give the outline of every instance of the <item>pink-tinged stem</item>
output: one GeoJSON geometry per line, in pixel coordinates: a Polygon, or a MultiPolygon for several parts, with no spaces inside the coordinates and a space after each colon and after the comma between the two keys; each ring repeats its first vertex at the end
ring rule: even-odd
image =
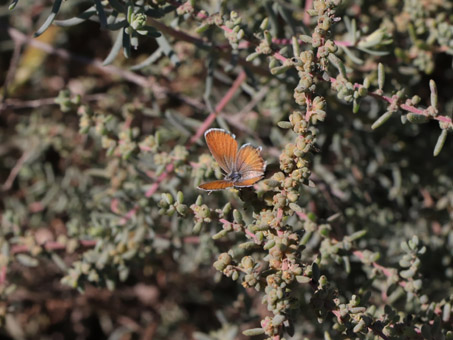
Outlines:
{"type": "MultiPolygon", "coordinates": [[[[244,228],[244,232],[256,242],[258,242],[256,235],[250,231],[246,228],[244,228]]],[[[219,219],[219,222],[226,226],[235,225],[235,223],[233,223],[225,219],[219,219]]]]}
{"type": "Polygon", "coordinates": [[[131,209],[120,219],[119,224],[122,225],[126,224],[135,214],[139,209],[139,207],[137,206],[135,206],[131,209]]]}
{"type": "Polygon", "coordinates": [[[233,223],[225,219],[219,219],[219,223],[220,222],[225,225],[230,225],[233,223]]]}
{"type": "MultiPolygon", "coordinates": [[[[382,272],[386,277],[390,277],[392,276],[392,272],[387,268],[380,265],[375,262],[372,263],[372,264],[374,268],[375,268],[382,272]]],[[[364,255],[361,251],[357,250],[352,253],[360,259],[363,260],[364,256],[364,255]]],[[[401,287],[405,287],[406,286],[406,282],[399,282],[399,284],[401,287]]]]}
{"type": "Polygon", "coordinates": [[[19,173],[21,169],[26,162],[28,160],[32,153],[29,151],[26,152],[25,151],[21,157],[20,157],[11,171],[7,179],[1,188],[5,191],[9,190],[12,186],[14,182],[15,179],[19,173]]]}
{"type": "MultiPolygon", "coordinates": [[[[404,110],[412,113],[425,116],[430,117],[426,111],[410,105],[406,104],[400,104],[399,107],[404,110]]],[[[378,94],[379,93],[369,92],[370,97],[371,96],[387,102],[390,104],[395,104],[393,103],[397,100],[397,96],[390,97],[378,94]]],[[[452,119],[448,117],[439,115],[431,118],[442,122],[451,123],[452,119]]],[[[356,83],[355,82],[354,87],[354,88],[358,89],[363,87],[363,85],[356,83]]],[[[335,78],[331,77],[329,82],[333,83],[337,81],[335,78]]]]}
{"type": "Polygon", "coordinates": [[[308,219],[308,217],[305,213],[301,212],[295,212],[301,219],[306,220],[308,219]]]}
{"type": "Polygon", "coordinates": [[[314,0],[306,0],[305,4],[304,13],[303,22],[305,26],[309,26],[310,25],[310,21],[311,17],[308,12],[308,10],[312,9],[313,1],[314,0]]]}
{"type": "Polygon", "coordinates": [[[184,243],[189,244],[199,244],[200,242],[200,237],[198,236],[188,236],[183,238],[184,242],[184,243]]]}
{"type": "Polygon", "coordinates": [[[244,232],[256,242],[258,242],[256,235],[254,234],[246,228],[244,228],[244,232]]]}
{"type": "Polygon", "coordinates": [[[210,113],[201,126],[200,126],[195,134],[189,141],[187,148],[194,144],[204,133],[214,121],[216,117],[224,108],[232,98],[240,86],[246,78],[246,73],[242,70],[236,79],[231,87],[215,108],[215,112],[210,113]]]}
{"type": "MultiPolygon", "coordinates": [[[[374,261],[372,264],[374,268],[378,269],[380,271],[387,277],[391,277],[393,275],[392,274],[391,270],[378,264],[374,261]]],[[[357,250],[352,253],[356,256],[361,260],[365,259],[364,258],[364,254],[361,251],[357,250]]],[[[296,212],[296,214],[302,219],[307,221],[308,217],[305,213],[300,212],[296,212]]],[[[406,286],[406,282],[399,282],[400,287],[404,287],[406,286]]]]}
{"type": "Polygon", "coordinates": [[[1,266],[0,273],[0,285],[3,285],[5,283],[6,279],[7,268],[8,267],[4,266],[2,268],[1,266]]]}
{"type": "Polygon", "coordinates": [[[173,163],[169,164],[168,164],[165,171],[159,176],[155,183],[154,182],[145,194],[145,197],[149,198],[150,197],[156,192],[159,187],[160,183],[165,179],[166,179],[169,174],[169,173],[173,171],[174,167],[173,163]]]}
{"type": "Polygon", "coordinates": [[[352,42],[346,41],[338,41],[336,40],[334,41],[335,45],[339,46],[350,47],[354,46],[352,42]]]}
{"type": "Polygon", "coordinates": [[[283,63],[285,63],[287,60],[288,59],[279,53],[278,52],[274,52],[273,55],[275,58],[279,60],[283,63]]]}
{"type": "MultiPolygon", "coordinates": [[[[416,114],[428,116],[428,114],[422,110],[406,104],[402,104],[398,106],[404,110],[416,114]]],[[[305,25],[310,25],[310,17],[308,14],[307,10],[311,9],[313,5],[313,0],[306,0],[305,5],[305,11],[303,21],[305,25]]],[[[392,103],[395,101],[391,98],[374,93],[369,93],[369,95],[374,97],[389,102],[387,103],[392,103]]],[[[452,119],[448,117],[444,116],[437,116],[431,118],[442,122],[451,123],[452,119]]],[[[273,52],[272,55],[283,63],[287,62],[287,58],[277,52],[273,52]]],[[[288,39],[273,39],[273,42],[277,44],[289,44],[291,41],[288,39]]],[[[353,46],[351,42],[345,41],[335,41],[336,46],[353,46]]],[[[244,40],[240,42],[240,48],[245,48],[254,45],[249,41],[244,40]]],[[[209,17],[203,12],[198,12],[194,15],[200,19],[205,19],[209,17]]],[[[220,27],[226,32],[231,32],[232,30],[224,25],[220,27]]],[[[354,84],[354,88],[359,88],[364,85],[358,84],[354,84]]],[[[178,3],[174,1],[169,1],[177,7],[178,3]]],[[[334,78],[330,78],[331,84],[337,80],[334,78]]],[[[442,52],[445,50],[441,47],[438,51],[442,52]]]]}
{"type": "Polygon", "coordinates": [[[119,208],[119,199],[115,198],[113,198],[110,205],[110,208],[113,213],[118,214],[120,213],[119,208]]]}
{"type": "Polygon", "coordinates": [[[283,217],[283,210],[284,209],[280,208],[277,210],[276,223],[276,228],[279,224],[280,226],[280,223],[283,217]]]}

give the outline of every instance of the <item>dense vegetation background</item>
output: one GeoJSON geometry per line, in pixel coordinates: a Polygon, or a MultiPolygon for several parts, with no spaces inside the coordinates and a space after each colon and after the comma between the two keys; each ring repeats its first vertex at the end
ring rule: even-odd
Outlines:
{"type": "Polygon", "coordinates": [[[452,109],[453,1],[386,0],[364,1],[335,0],[223,1],[108,0],[48,1],[0,1],[0,295],[1,337],[7,339],[245,339],[249,337],[277,339],[452,339],[453,261],[453,180],[452,109]],[[253,187],[207,194],[195,188],[201,183],[223,175],[208,151],[202,134],[210,127],[220,127],[235,133],[239,142],[260,145],[268,166],[265,179],[253,187]]]}

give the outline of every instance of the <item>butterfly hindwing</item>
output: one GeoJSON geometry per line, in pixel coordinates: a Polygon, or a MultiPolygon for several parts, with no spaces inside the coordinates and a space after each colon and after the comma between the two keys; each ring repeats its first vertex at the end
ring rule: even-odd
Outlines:
{"type": "Polygon", "coordinates": [[[234,186],[237,187],[249,187],[251,186],[260,180],[263,176],[259,176],[257,177],[256,177],[245,179],[242,180],[234,183],[234,186]]]}
{"type": "Polygon", "coordinates": [[[198,186],[198,188],[203,190],[210,191],[222,190],[231,187],[233,187],[233,182],[225,180],[215,180],[217,181],[207,182],[209,183],[204,183],[198,186]]]}
{"type": "Polygon", "coordinates": [[[247,180],[252,178],[263,177],[266,168],[266,164],[260,154],[261,148],[256,148],[249,144],[244,144],[239,150],[237,156],[236,164],[237,170],[242,176],[242,180],[247,180]]]}

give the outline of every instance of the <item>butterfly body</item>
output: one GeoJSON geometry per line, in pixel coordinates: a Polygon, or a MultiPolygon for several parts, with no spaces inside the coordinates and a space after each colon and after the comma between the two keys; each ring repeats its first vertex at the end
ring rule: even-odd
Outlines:
{"type": "Polygon", "coordinates": [[[229,174],[225,176],[225,180],[228,180],[233,182],[237,182],[241,180],[242,176],[238,171],[234,171],[229,174]]]}
{"type": "Polygon", "coordinates": [[[266,164],[260,155],[261,147],[256,148],[249,144],[245,144],[238,149],[238,145],[234,135],[222,129],[210,129],[205,132],[205,138],[212,155],[226,174],[224,179],[201,184],[199,188],[203,190],[211,191],[222,190],[231,187],[249,187],[261,179],[264,175],[266,164]]]}

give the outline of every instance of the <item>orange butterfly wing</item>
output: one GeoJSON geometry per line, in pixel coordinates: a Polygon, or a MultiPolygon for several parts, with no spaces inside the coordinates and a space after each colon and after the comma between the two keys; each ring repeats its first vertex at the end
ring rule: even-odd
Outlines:
{"type": "Polygon", "coordinates": [[[214,181],[202,184],[198,186],[198,188],[204,190],[209,191],[213,191],[222,190],[231,187],[233,187],[233,182],[224,180],[217,180],[215,181],[214,181]]]}
{"type": "Polygon", "coordinates": [[[260,180],[263,176],[257,176],[259,177],[255,177],[251,178],[236,182],[234,184],[235,187],[249,187],[251,186],[260,180]]]}
{"type": "Polygon", "coordinates": [[[249,180],[255,180],[251,185],[257,181],[264,176],[265,169],[266,167],[266,163],[260,155],[261,147],[256,148],[249,144],[244,144],[239,150],[236,163],[237,171],[242,175],[241,181],[234,185],[240,186],[239,183],[242,182],[246,182],[249,180]]]}
{"type": "Polygon", "coordinates": [[[220,166],[227,174],[231,172],[234,168],[238,151],[238,145],[234,135],[227,132],[227,131],[220,129],[210,129],[205,132],[205,136],[206,142],[211,153],[220,166]]]}

